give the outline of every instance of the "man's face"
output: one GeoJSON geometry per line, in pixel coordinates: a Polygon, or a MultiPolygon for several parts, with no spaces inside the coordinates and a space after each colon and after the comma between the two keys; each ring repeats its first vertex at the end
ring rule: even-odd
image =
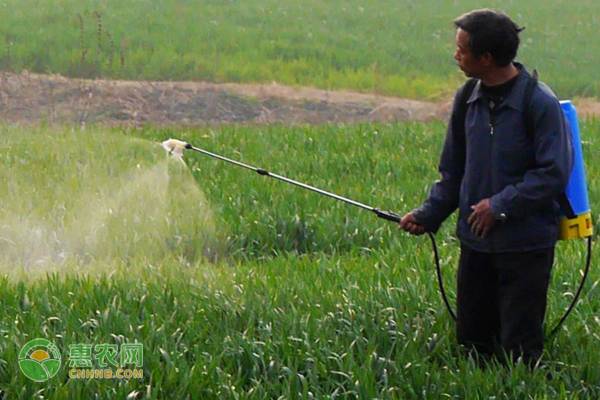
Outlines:
{"type": "Polygon", "coordinates": [[[459,28],[456,30],[456,50],[454,56],[458,66],[464,73],[468,77],[480,78],[488,65],[486,57],[478,57],[474,56],[469,47],[469,33],[459,28]]]}

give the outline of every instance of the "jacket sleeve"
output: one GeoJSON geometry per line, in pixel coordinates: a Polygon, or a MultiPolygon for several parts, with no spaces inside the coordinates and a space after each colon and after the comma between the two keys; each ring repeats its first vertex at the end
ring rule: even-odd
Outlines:
{"type": "Polygon", "coordinates": [[[544,96],[533,109],[535,166],[525,173],[522,181],[514,185],[508,185],[503,190],[491,197],[491,207],[495,215],[505,214],[507,218],[515,217],[519,218],[550,204],[562,193],[567,185],[573,162],[571,139],[561,107],[557,99],[549,96],[544,96]]]}
{"type": "Polygon", "coordinates": [[[464,173],[466,152],[465,143],[464,121],[458,121],[459,117],[457,111],[464,87],[459,90],[455,96],[452,112],[449,123],[438,169],[442,178],[434,183],[425,202],[418,208],[412,211],[417,222],[422,225],[430,232],[436,232],[444,220],[458,207],[460,187],[464,173]]]}

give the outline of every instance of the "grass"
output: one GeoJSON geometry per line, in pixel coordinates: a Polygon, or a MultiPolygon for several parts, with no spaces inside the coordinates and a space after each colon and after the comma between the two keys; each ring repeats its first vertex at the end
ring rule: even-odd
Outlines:
{"type": "MultiPolygon", "coordinates": [[[[452,323],[438,295],[428,239],[410,237],[366,212],[195,154],[185,156],[191,175],[175,164],[165,169],[184,186],[196,187],[193,197],[180,196],[181,187],[171,191],[171,225],[156,223],[153,237],[138,241],[137,252],[123,246],[149,227],[145,225],[106,223],[107,239],[103,248],[84,243],[82,252],[90,257],[68,257],[62,262],[28,263],[15,256],[3,261],[4,275],[0,280],[0,335],[0,388],[8,398],[131,398],[488,398],[492,396],[509,399],[596,398],[600,395],[598,364],[598,275],[593,267],[584,298],[554,342],[548,345],[543,368],[532,373],[521,366],[506,368],[494,364],[485,370],[458,354],[452,323]],[[21,374],[16,363],[19,347],[34,337],[47,337],[60,347],[66,365],[68,345],[79,343],[119,343],[139,341],[144,345],[144,379],[140,381],[68,380],[66,366],[49,382],[34,384],[21,374]],[[211,263],[202,252],[185,253],[185,247],[203,247],[211,238],[222,245],[222,256],[211,263]],[[174,237],[204,231],[203,239],[180,247],[169,244],[174,237]],[[208,211],[211,219],[198,219],[208,211]]],[[[427,124],[231,127],[177,130],[171,129],[111,130],[93,128],[83,132],[57,128],[2,127],[0,161],[7,186],[0,189],[3,208],[23,217],[45,218],[50,227],[80,227],[60,217],[58,203],[77,216],[75,205],[90,192],[106,203],[105,185],[118,192],[129,186],[145,188],[137,179],[122,181],[138,163],[143,172],[163,163],[164,157],[150,143],[176,136],[207,149],[373,205],[403,213],[421,202],[434,178],[444,130],[442,123],[427,124]]],[[[549,321],[555,321],[568,302],[579,278],[585,250],[582,242],[560,243],[549,298],[549,321]]],[[[599,201],[598,121],[588,121],[582,126],[591,204],[599,201]]],[[[437,233],[447,286],[452,290],[458,247],[451,220],[437,233]]],[[[152,209],[163,205],[150,191],[142,190],[143,198],[129,196],[119,204],[125,216],[139,208],[152,219],[152,209]]],[[[7,211],[0,218],[2,228],[13,227],[7,211]]],[[[5,257],[10,246],[2,243],[5,257]]]]}
{"type": "Polygon", "coordinates": [[[294,85],[306,85],[329,89],[347,89],[416,98],[447,98],[463,78],[455,66],[452,57],[454,46],[452,19],[469,10],[482,7],[500,8],[527,28],[522,37],[520,59],[540,72],[541,78],[552,86],[562,99],[577,96],[599,96],[600,90],[597,74],[600,52],[598,41],[592,40],[598,27],[597,6],[595,0],[504,2],[495,0],[479,1],[400,1],[382,0],[377,2],[308,0],[303,2],[265,0],[192,2],[181,0],[124,1],[64,0],[57,2],[40,2],[29,0],[7,0],[0,5],[0,69],[64,74],[69,76],[156,80],[204,80],[220,82],[278,82],[294,85]]]}

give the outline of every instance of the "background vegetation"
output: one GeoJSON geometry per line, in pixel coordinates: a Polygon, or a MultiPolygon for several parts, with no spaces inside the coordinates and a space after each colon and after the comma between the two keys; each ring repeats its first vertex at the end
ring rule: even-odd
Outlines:
{"type": "Polygon", "coordinates": [[[133,1],[101,0],[64,0],[48,2],[29,0],[5,0],[0,3],[0,69],[64,74],[68,76],[155,80],[205,80],[219,82],[272,82],[335,89],[342,88],[416,98],[446,98],[463,78],[454,65],[454,31],[451,20],[473,8],[489,7],[502,9],[527,28],[522,35],[521,59],[532,68],[537,68],[543,80],[551,84],[562,99],[577,96],[599,96],[600,89],[597,66],[600,62],[599,18],[600,5],[594,0],[530,0],[526,2],[486,1],[391,0],[363,1],[356,0],[306,1],[254,0],[237,1],[139,0],[133,1]]]}
{"type": "MultiPolygon", "coordinates": [[[[0,193],[2,203],[19,214],[21,222],[44,220],[49,232],[77,232],[77,208],[67,207],[75,216],[60,219],[60,204],[76,204],[92,192],[105,197],[106,182],[130,181],[113,185],[119,201],[110,200],[117,216],[130,216],[127,224],[106,217],[103,206],[91,213],[95,228],[104,232],[102,246],[86,245],[62,261],[5,259],[0,283],[1,325],[0,387],[9,398],[89,398],[93,392],[100,398],[275,398],[281,396],[293,398],[481,398],[499,394],[500,398],[595,398],[600,394],[598,365],[598,276],[594,268],[582,301],[555,341],[548,345],[543,366],[532,374],[520,365],[508,368],[493,364],[484,370],[458,353],[451,318],[447,315],[437,291],[429,240],[401,234],[395,226],[365,212],[193,153],[186,156],[191,176],[177,164],[166,166],[162,152],[153,144],[175,134],[195,144],[382,208],[405,212],[422,201],[430,184],[437,176],[435,169],[444,131],[443,123],[297,127],[276,126],[178,130],[149,128],[140,131],[92,129],[84,132],[39,127],[24,132],[20,127],[3,127],[0,164],[11,185],[0,193]],[[47,383],[33,384],[16,369],[17,352],[28,339],[46,336],[61,348],[66,366],[69,343],[144,343],[144,381],[69,381],[66,367],[47,383]],[[201,251],[185,252],[186,245],[199,249],[217,239],[224,251],[212,264],[201,251]],[[149,194],[161,190],[167,171],[171,179],[170,197],[149,194]],[[138,165],[157,180],[130,173],[138,165]],[[155,210],[170,210],[164,225],[155,210]],[[180,247],[172,240],[192,232],[180,247]],[[118,195],[127,187],[136,188],[130,196],[118,195]],[[148,218],[135,224],[138,210],[148,218]]],[[[583,241],[559,244],[549,299],[549,324],[553,324],[571,299],[585,257],[583,241]]],[[[591,203],[596,204],[600,197],[599,122],[583,124],[591,203]]],[[[452,298],[458,249],[452,220],[437,234],[447,286],[452,298]]],[[[3,255],[19,244],[26,253],[28,241],[3,245],[3,255]]],[[[6,212],[1,220],[4,230],[14,226],[6,212]]]]}

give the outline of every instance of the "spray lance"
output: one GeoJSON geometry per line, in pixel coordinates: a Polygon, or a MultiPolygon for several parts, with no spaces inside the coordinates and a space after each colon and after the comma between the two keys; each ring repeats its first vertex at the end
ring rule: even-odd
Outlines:
{"type": "MultiPolygon", "coordinates": [[[[347,198],[288,178],[268,171],[264,169],[255,167],[235,160],[230,159],[197,147],[185,142],[174,139],[170,139],[162,142],[163,148],[170,154],[181,161],[184,150],[188,149],[226,162],[234,165],[254,171],[260,175],[270,177],[317,193],[372,212],[378,217],[392,222],[399,223],[401,219],[401,216],[390,211],[385,211],[347,198]]],[[[432,244],[437,275],[438,284],[442,298],[448,311],[453,319],[456,320],[456,316],[449,302],[444,289],[437,247],[433,233],[427,232],[432,244]]]]}
{"type": "MultiPolygon", "coordinates": [[[[583,160],[575,110],[570,102],[564,102],[563,109],[568,118],[574,118],[574,125],[571,119],[567,119],[572,127],[571,132],[574,151],[577,160],[570,179],[565,201],[562,208],[567,210],[566,215],[561,220],[561,239],[568,239],[582,237],[588,237],[588,255],[584,275],[572,303],[551,332],[550,336],[554,335],[572,310],[578,299],[588,274],[591,257],[591,237],[592,233],[591,220],[591,214],[587,201],[587,191],[585,185],[585,173],[583,169],[583,160]],[[571,209],[566,206],[572,204],[571,209]]],[[[401,221],[401,216],[391,211],[385,211],[359,202],[265,170],[208,151],[194,146],[186,142],[174,139],[170,139],[162,142],[163,148],[177,159],[181,160],[185,150],[191,150],[205,155],[255,172],[262,176],[273,178],[317,193],[368,211],[385,220],[397,223],[401,221]]],[[[456,315],[449,302],[444,288],[439,259],[439,255],[434,235],[430,232],[427,232],[431,242],[434,255],[438,285],[442,299],[451,317],[456,321],[456,315]]]]}

